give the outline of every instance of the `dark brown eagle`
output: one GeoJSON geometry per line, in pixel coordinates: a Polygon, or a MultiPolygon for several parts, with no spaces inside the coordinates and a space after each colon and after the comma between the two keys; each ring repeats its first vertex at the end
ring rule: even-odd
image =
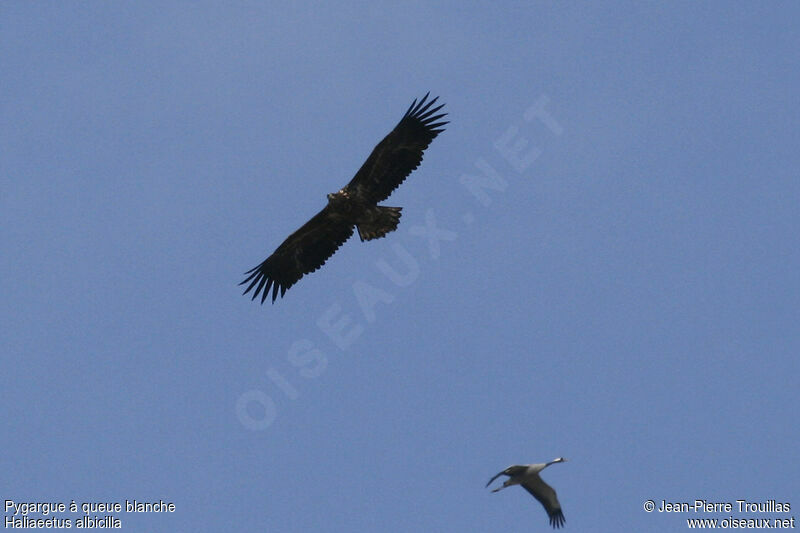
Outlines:
{"type": "Polygon", "coordinates": [[[444,104],[432,108],[438,97],[428,101],[429,92],[418,103],[416,98],[398,124],[375,148],[351,181],[339,191],[327,195],[328,203],[322,210],[291,235],[261,264],[244,274],[248,277],[239,285],[249,284],[243,294],[253,291],[251,300],[261,295],[261,304],[265,301],[271,289],[273,304],[279,292],[281,296],[304,275],[319,269],[353,233],[355,226],[362,241],[380,238],[397,229],[402,208],[376,205],[391,194],[422,161],[424,151],[448,121],[438,122],[447,113],[435,114],[444,104]]]}

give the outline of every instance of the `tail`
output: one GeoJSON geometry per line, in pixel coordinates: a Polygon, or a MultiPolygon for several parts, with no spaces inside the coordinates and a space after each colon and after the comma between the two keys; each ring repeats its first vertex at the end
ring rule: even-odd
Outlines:
{"type": "Polygon", "coordinates": [[[366,213],[365,220],[361,220],[357,225],[358,231],[361,241],[365,241],[380,238],[397,229],[401,215],[402,208],[396,207],[377,206],[366,213]]]}

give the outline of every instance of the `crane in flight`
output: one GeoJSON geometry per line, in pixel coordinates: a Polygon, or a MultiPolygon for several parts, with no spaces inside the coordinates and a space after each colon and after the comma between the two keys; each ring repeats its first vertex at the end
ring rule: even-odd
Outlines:
{"type": "Polygon", "coordinates": [[[541,503],[549,516],[550,523],[555,529],[564,525],[565,519],[559,502],[557,498],[556,491],[542,480],[539,474],[543,469],[553,464],[567,461],[564,457],[559,457],[549,462],[533,464],[513,465],[493,476],[486,485],[487,488],[495,479],[502,475],[508,476],[507,480],[499,487],[492,490],[492,492],[497,492],[509,486],[520,485],[541,503]]]}

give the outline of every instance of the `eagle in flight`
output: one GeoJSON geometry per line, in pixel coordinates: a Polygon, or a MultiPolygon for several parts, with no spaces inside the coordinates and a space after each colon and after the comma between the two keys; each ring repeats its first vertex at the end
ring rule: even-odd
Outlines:
{"type": "Polygon", "coordinates": [[[273,304],[279,292],[281,296],[304,275],[319,269],[353,233],[356,227],[361,241],[380,238],[397,229],[402,208],[376,205],[391,194],[422,161],[424,151],[448,122],[440,121],[447,113],[436,114],[444,105],[433,106],[438,97],[428,101],[429,92],[419,102],[415,99],[395,128],[378,144],[350,182],[338,192],[327,194],[328,203],[322,210],[291,235],[262,263],[244,274],[248,277],[239,285],[249,284],[243,294],[253,291],[251,300],[261,295],[261,304],[265,301],[271,289],[273,304]]]}

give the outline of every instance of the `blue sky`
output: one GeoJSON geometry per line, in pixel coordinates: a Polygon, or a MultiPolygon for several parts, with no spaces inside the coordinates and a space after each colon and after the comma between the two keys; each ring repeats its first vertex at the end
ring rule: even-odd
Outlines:
{"type": "Polygon", "coordinates": [[[738,518],[789,518],[800,508],[799,364],[800,239],[798,7],[792,3],[518,3],[502,7],[473,3],[339,4],[144,2],[6,2],[0,11],[2,87],[0,238],[3,374],[2,497],[16,501],[172,501],[174,514],[119,514],[127,531],[525,531],[550,529],[541,506],[520,488],[491,495],[483,484],[507,465],[568,457],[542,474],[558,491],[569,531],[677,531],[688,517],[729,516],[645,513],[644,501],[790,501],[792,513],[732,514],[738,518]],[[242,296],[237,283],[345,184],[414,99],[429,91],[445,102],[451,123],[429,148],[422,165],[385,204],[405,208],[398,231],[376,242],[349,241],[321,270],[301,280],[275,305],[259,305],[242,296]]]}

